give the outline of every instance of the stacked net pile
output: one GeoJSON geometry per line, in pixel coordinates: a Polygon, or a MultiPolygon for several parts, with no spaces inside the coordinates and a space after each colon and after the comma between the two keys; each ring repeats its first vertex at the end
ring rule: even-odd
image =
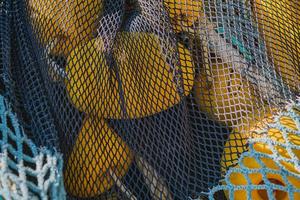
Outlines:
{"type": "MultiPolygon", "coordinates": [[[[236,163],[247,157],[259,158],[261,154],[253,152],[252,143],[247,140],[260,138],[248,133],[259,121],[281,109],[285,103],[296,98],[300,90],[300,48],[299,1],[254,0],[130,0],[8,0],[0,2],[0,36],[0,73],[3,93],[10,101],[30,139],[36,144],[47,148],[52,152],[59,151],[63,153],[63,167],[64,185],[69,199],[166,199],[175,200],[179,199],[234,198],[235,187],[229,182],[228,173],[235,170],[236,163]]],[[[263,190],[262,199],[271,198],[272,187],[293,194],[299,190],[283,189],[287,185],[275,186],[263,178],[268,188],[258,186],[263,190]]],[[[293,175],[294,183],[288,184],[288,189],[300,181],[298,175],[293,175]]],[[[252,172],[241,165],[237,172],[248,173],[252,172]]],[[[296,166],[297,157],[290,157],[288,163],[296,166]]],[[[286,173],[276,160],[279,175],[286,173]]],[[[256,188],[249,183],[249,188],[238,187],[247,192],[256,188]]],[[[282,145],[283,150],[297,144],[282,145]]],[[[267,135],[265,140],[272,137],[267,135]]]]}

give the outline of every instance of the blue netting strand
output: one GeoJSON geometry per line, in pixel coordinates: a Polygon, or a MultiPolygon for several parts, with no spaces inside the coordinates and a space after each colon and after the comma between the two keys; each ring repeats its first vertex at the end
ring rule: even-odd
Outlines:
{"type": "Polygon", "coordinates": [[[295,102],[291,102],[286,107],[286,111],[280,112],[273,117],[273,122],[265,125],[263,129],[258,129],[257,132],[261,137],[252,137],[248,139],[249,150],[241,154],[241,155],[237,164],[238,167],[232,167],[228,170],[222,183],[212,188],[208,194],[210,199],[215,199],[214,196],[218,191],[227,191],[229,199],[235,199],[234,193],[238,191],[243,191],[247,192],[247,199],[253,199],[252,193],[253,191],[264,190],[266,191],[269,199],[275,199],[274,191],[281,191],[286,193],[290,199],[297,199],[300,194],[300,187],[297,185],[300,181],[300,176],[299,172],[300,166],[299,158],[295,155],[300,149],[300,147],[297,142],[300,136],[300,98],[295,102]],[[272,139],[272,135],[266,134],[271,130],[278,130],[282,135],[283,141],[284,142],[272,139]],[[246,184],[244,183],[237,184],[232,182],[231,176],[236,175],[238,174],[242,175],[246,180],[246,184]],[[284,117],[292,119],[296,126],[296,129],[284,125],[281,121],[284,117]],[[268,178],[269,174],[276,175],[282,179],[282,183],[278,184],[272,183],[268,178]],[[254,184],[250,178],[252,176],[257,174],[262,176],[262,182],[259,184],[254,184]],[[266,147],[272,151],[272,153],[262,152],[257,150],[256,144],[268,146],[266,147]],[[249,159],[254,159],[259,165],[259,167],[249,167],[248,165],[249,159]],[[274,161],[276,164],[271,168],[266,164],[266,160],[274,161]]]}
{"type": "Polygon", "coordinates": [[[9,104],[1,94],[0,99],[0,133],[1,137],[0,142],[0,195],[6,199],[13,199],[17,200],[22,199],[45,199],[61,200],[65,199],[65,193],[63,184],[62,171],[63,163],[61,154],[49,150],[45,148],[38,148],[25,134],[22,127],[20,125],[17,117],[12,111],[9,104]]]}
{"type": "Polygon", "coordinates": [[[10,1],[1,1],[0,6],[0,66],[1,86],[0,84],[1,89],[4,94],[4,96],[8,97],[11,96],[12,91],[10,90],[13,89],[9,86],[13,83],[12,82],[9,75],[10,58],[11,44],[11,37],[10,33],[11,25],[10,27],[11,19],[11,14],[10,10],[11,8],[10,1]]]}
{"type": "Polygon", "coordinates": [[[17,33],[17,47],[23,51],[19,51],[19,61],[20,65],[18,70],[19,74],[16,81],[19,88],[22,92],[22,99],[25,105],[25,109],[27,113],[31,118],[30,122],[33,133],[33,139],[40,145],[59,149],[59,143],[57,131],[55,126],[53,117],[51,113],[51,109],[49,105],[49,100],[47,96],[47,90],[45,89],[43,77],[40,70],[41,70],[42,63],[36,55],[38,50],[32,41],[32,39],[28,33],[30,32],[29,27],[26,23],[26,16],[24,12],[26,7],[24,1],[13,1],[13,9],[14,13],[13,18],[13,23],[17,33]]]}

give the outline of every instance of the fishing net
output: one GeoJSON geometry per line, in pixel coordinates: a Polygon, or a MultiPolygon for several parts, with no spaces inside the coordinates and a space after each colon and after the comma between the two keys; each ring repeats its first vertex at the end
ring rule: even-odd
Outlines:
{"type": "Polygon", "coordinates": [[[295,101],[300,89],[300,32],[299,17],[300,3],[296,0],[93,0],[0,0],[0,82],[3,96],[8,99],[28,137],[38,146],[46,147],[51,152],[60,151],[63,155],[63,180],[68,199],[205,199],[248,198],[273,199],[297,198],[300,183],[297,140],[299,115],[283,115],[297,124],[289,133],[278,121],[268,122],[269,116],[276,116],[291,100],[295,101]],[[272,137],[266,129],[258,133],[252,131],[268,123],[277,130],[272,137]],[[276,136],[282,132],[283,141],[277,141],[276,136]],[[250,166],[243,164],[247,158],[250,166]],[[294,139],[288,139],[292,133],[294,139]],[[242,182],[233,182],[239,178],[242,182]],[[236,178],[230,178],[233,173],[236,178]]]}
{"type": "Polygon", "coordinates": [[[233,166],[227,172],[223,181],[225,184],[214,187],[210,192],[210,199],[213,199],[213,195],[216,191],[221,190],[225,191],[228,198],[233,199],[300,199],[299,170],[299,158],[300,112],[299,98],[296,102],[289,103],[284,111],[272,116],[268,116],[258,123],[255,129],[248,130],[253,134],[248,141],[239,134],[233,134],[228,141],[224,151],[224,158],[231,156],[237,160],[225,161],[229,165],[233,166]],[[238,139],[240,144],[247,144],[249,151],[245,151],[241,148],[238,148],[233,152],[228,151],[235,138],[238,139]]]}
{"type": "Polygon", "coordinates": [[[61,154],[56,152],[52,152],[45,148],[39,148],[24,134],[23,129],[18,122],[17,116],[12,111],[8,103],[1,94],[0,99],[1,136],[0,143],[0,199],[44,199],[63,200],[66,196],[63,183],[62,168],[62,163],[63,163],[61,154]]]}

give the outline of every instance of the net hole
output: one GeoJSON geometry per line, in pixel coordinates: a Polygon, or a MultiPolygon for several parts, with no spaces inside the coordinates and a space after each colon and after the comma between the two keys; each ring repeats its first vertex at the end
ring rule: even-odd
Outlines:
{"type": "MultiPolygon", "coordinates": [[[[282,200],[286,199],[287,195],[288,194],[284,191],[278,190],[273,190],[273,194],[276,200],[282,200]]],[[[268,196],[267,190],[259,190],[258,193],[260,197],[264,200],[268,200],[269,199],[268,196]]],[[[268,180],[272,183],[278,185],[284,186],[284,182],[283,184],[280,180],[269,178],[268,180]]],[[[258,184],[261,185],[265,184],[263,180],[258,184]]]]}

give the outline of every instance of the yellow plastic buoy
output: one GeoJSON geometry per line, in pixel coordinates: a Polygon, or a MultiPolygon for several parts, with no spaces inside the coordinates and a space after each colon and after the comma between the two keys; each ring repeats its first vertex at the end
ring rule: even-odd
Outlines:
{"type": "Polygon", "coordinates": [[[254,0],[253,15],[257,21],[259,28],[261,34],[266,43],[267,48],[269,56],[274,62],[278,72],[280,73],[284,81],[292,90],[296,91],[300,91],[300,21],[298,13],[299,13],[299,4],[297,5],[298,0],[254,0]]]}
{"type": "MultiPolygon", "coordinates": [[[[239,185],[248,185],[245,175],[240,172],[234,172],[230,174],[229,179],[232,185],[238,186],[239,185]]],[[[285,183],[284,179],[281,175],[272,173],[267,173],[266,176],[269,181],[274,184],[283,186],[287,186],[287,183],[285,183]]],[[[251,199],[260,200],[266,200],[270,199],[267,194],[267,190],[251,190],[251,199]]],[[[258,173],[252,173],[248,175],[252,185],[261,185],[265,184],[262,174],[258,173]]],[[[243,163],[245,166],[251,169],[255,169],[262,168],[255,159],[250,157],[246,157],[243,163]]],[[[284,191],[280,190],[273,190],[273,194],[276,200],[286,200],[290,199],[288,193],[284,191]]],[[[279,168],[273,160],[269,158],[261,158],[262,161],[267,168],[274,170],[279,170],[279,168]]],[[[242,200],[247,199],[247,192],[244,190],[235,190],[234,193],[234,200],[242,200]]],[[[300,187],[300,180],[292,176],[287,176],[288,181],[296,188],[299,189],[300,187]]],[[[300,193],[294,193],[294,199],[300,199],[300,193]]],[[[229,198],[228,191],[225,191],[228,200],[229,198]]]]}
{"type": "Polygon", "coordinates": [[[121,178],[126,174],[133,159],[133,155],[130,149],[122,140],[107,124],[104,120],[96,120],[88,117],[84,122],[66,165],[64,176],[64,184],[69,194],[79,197],[94,197],[110,189],[115,183],[114,177],[121,178]]]}
{"type": "Polygon", "coordinates": [[[97,112],[105,117],[110,116],[110,113],[114,111],[113,105],[118,106],[116,103],[118,102],[117,89],[116,80],[106,61],[105,55],[103,53],[103,43],[101,39],[97,38],[92,40],[86,44],[79,45],[72,51],[68,57],[68,62],[65,71],[68,77],[65,81],[66,87],[70,101],[74,104],[77,109],[86,113],[90,113],[92,111],[97,112]]]}
{"type": "MultiPolygon", "coordinates": [[[[257,120],[256,122],[250,123],[250,125],[243,135],[239,132],[242,130],[234,130],[225,145],[221,165],[223,170],[227,169],[229,166],[239,168],[240,165],[234,166],[238,161],[240,154],[248,150],[246,146],[247,140],[251,133],[255,137],[261,137],[257,132],[263,128],[263,124],[272,122],[272,116],[269,112],[262,120],[257,120]]],[[[234,172],[230,176],[230,182],[234,185],[248,185],[247,181],[245,177],[242,173],[234,172]]],[[[273,140],[284,144],[285,142],[281,131],[275,128],[270,128],[267,133],[268,137],[273,140]]],[[[282,176],[277,174],[267,173],[267,177],[270,182],[283,186],[287,186],[282,176]]],[[[281,125],[293,130],[298,130],[294,120],[289,117],[285,116],[280,118],[281,125]]],[[[256,151],[267,154],[274,154],[268,144],[257,142],[253,146],[256,151]]],[[[262,168],[255,158],[249,157],[244,157],[243,164],[247,167],[253,169],[258,168],[262,168]]],[[[269,199],[266,190],[253,190],[251,193],[252,199],[263,200],[269,199]]],[[[262,174],[256,173],[251,173],[249,176],[252,185],[264,184],[262,174]]],[[[279,166],[270,158],[261,158],[262,162],[267,166],[265,167],[275,170],[280,170],[279,166]]],[[[293,165],[294,164],[284,161],[280,161],[281,166],[291,172],[300,174],[293,165]]],[[[289,199],[288,194],[284,191],[274,190],[274,195],[277,200],[285,200],[289,199]]],[[[238,190],[234,192],[234,199],[237,200],[247,199],[247,192],[244,190],[238,190]]],[[[287,158],[291,158],[286,149],[279,145],[278,144],[275,148],[280,156],[287,158]]],[[[297,145],[300,145],[300,137],[292,134],[288,134],[289,143],[297,145]]],[[[291,176],[287,176],[288,181],[297,188],[300,189],[300,179],[291,176]]],[[[300,159],[300,150],[292,149],[293,153],[300,159]]],[[[300,198],[300,193],[294,193],[295,200],[296,199],[300,198]]],[[[229,200],[228,191],[224,191],[229,200]]]]}
{"type": "Polygon", "coordinates": [[[214,64],[208,69],[203,69],[199,74],[196,79],[195,84],[195,98],[196,102],[201,110],[211,115],[215,119],[221,122],[223,122],[230,126],[236,125],[245,118],[250,116],[254,109],[256,109],[261,105],[258,94],[256,93],[254,89],[247,80],[241,77],[241,75],[234,71],[233,67],[226,64],[214,64]]]}
{"type": "MultiPolygon", "coordinates": [[[[172,71],[171,66],[166,63],[166,58],[162,55],[158,37],[152,34],[144,33],[131,33],[121,32],[117,37],[114,52],[114,60],[116,65],[112,66],[108,64],[107,58],[103,55],[103,43],[100,38],[95,39],[84,45],[79,46],[71,52],[66,69],[69,78],[66,82],[67,90],[71,101],[78,109],[87,113],[93,113],[104,118],[114,119],[129,118],[138,118],[148,116],[163,111],[180,102],[181,96],[175,83],[172,71]]],[[[178,44],[178,49],[180,66],[176,66],[182,71],[183,95],[188,95],[193,87],[194,79],[194,68],[189,51],[180,44],[178,44]]]]}
{"type": "Polygon", "coordinates": [[[196,0],[165,0],[164,3],[167,10],[169,14],[169,16],[175,32],[179,32],[184,31],[185,28],[190,27],[200,18],[204,16],[204,12],[203,8],[202,1],[196,0]]]}
{"type": "MultiPolygon", "coordinates": [[[[166,63],[166,59],[162,53],[158,37],[152,34],[144,33],[124,33],[119,34],[117,41],[118,45],[115,54],[116,61],[119,67],[120,77],[122,83],[122,87],[125,98],[127,112],[130,118],[137,117],[142,117],[154,114],[165,110],[178,103],[182,100],[175,82],[172,67],[166,63]]],[[[182,44],[178,43],[177,50],[179,57],[179,66],[173,66],[180,70],[181,70],[182,85],[177,86],[183,88],[183,95],[188,95],[193,87],[194,81],[195,71],[190,52],[185,48],[182,44]]]]}
{"type": "Polygon", "coordinates": [[[43,45],[46,45],[50,47],[50,52],[55,55],[62,55],[67,56],[70,51],[78,44],[84,41],[89,41],[97,31],[97,18],[101,15],[103,7],[103,0],[79,0],[75,1],[71,0],[66,1],[58,0],[29,0],[28,5],[29,15],[36,33],[38,33],[38,37],[43,45]]]}

